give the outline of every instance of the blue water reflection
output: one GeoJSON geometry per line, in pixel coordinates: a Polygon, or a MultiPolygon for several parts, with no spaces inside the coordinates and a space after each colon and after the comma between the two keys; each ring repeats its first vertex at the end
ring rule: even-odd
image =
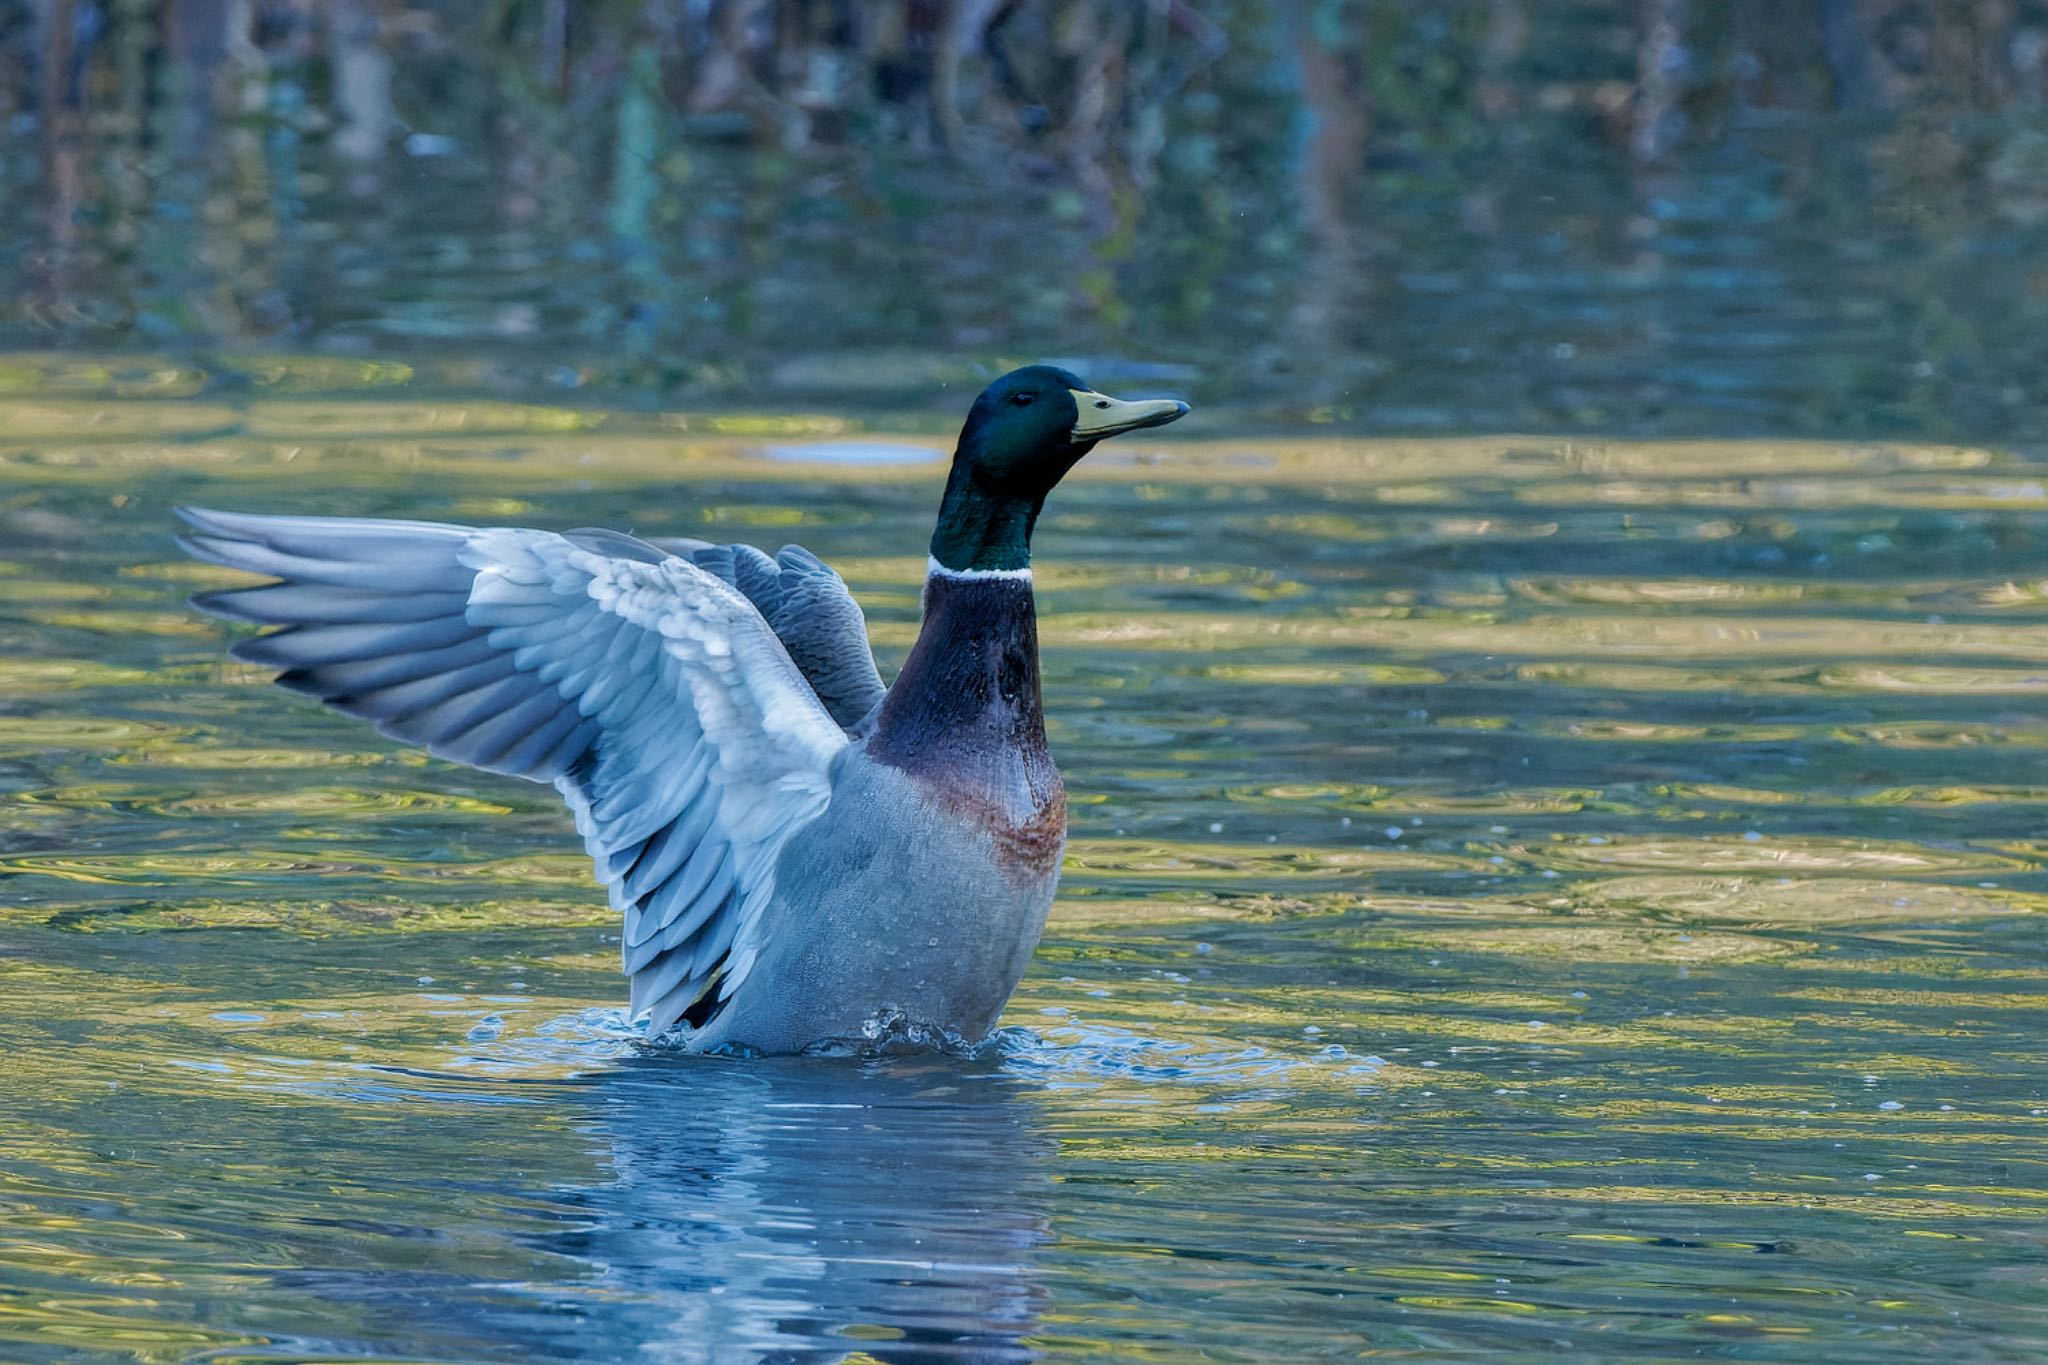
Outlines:
{"type": "Polygon", "coordinates": [[[580,1092],[608,1182],[560,1193],[565,1218],[583,1223],[539,1240],[544,1249],[593,1263],[589,1278],[545,1290],[554,1307],[585,1300],[603,1317],[598,1340],[562,1341],[579,1358],[603,1359],[642,1350],[666,1359],[829,1358],[858,1348],[880,1358],[1024,1359],[1048,1297],[1035,1254],[1052,1238],[1052,1142],[1020,1081],[995,1066],[904,1060],[858,1065],[808,1059],[740,1064],[649,1054],[592,1079],[580,1092]]]}

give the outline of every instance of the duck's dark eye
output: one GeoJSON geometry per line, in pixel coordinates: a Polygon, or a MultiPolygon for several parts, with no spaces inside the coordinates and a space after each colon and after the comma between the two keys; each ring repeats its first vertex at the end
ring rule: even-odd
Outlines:
{"type": "Polygon", "coordinates": [[[1016,405],[1021,407],[1030,405],[1035,400],[1035,395],[1028,392],[1021,392],[1013,395],[1011,401],[1016,405]]]}

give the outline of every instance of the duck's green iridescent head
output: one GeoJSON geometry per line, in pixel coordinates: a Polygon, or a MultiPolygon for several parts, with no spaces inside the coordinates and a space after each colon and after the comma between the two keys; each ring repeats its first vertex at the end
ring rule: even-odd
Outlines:
{"type": "Polygon", "coordinates": [[[1171,399],[1125,401],[1095,391],[1071,372],[1054,366],[1034,365],[1011,371],[990,384],[976,399],[961,433],[932,545],[932,555],[941,567],[955,571],[1019,570],[1028,567],[1030,531],[1047,494],[1098,441],[1129,431],[1170,423],[1190,411],[1188,404],[1171,399]]]}

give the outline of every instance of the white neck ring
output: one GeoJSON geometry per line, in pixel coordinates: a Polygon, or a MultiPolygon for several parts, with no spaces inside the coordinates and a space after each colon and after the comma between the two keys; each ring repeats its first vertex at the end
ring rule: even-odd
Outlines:
{"type": "Polygon", "coordinates": [[[1032,582],[1034,572],[1028,567],[1009,569],[980,569],[976,568],[958,569],[944,565],[934,555],[928,558],[928,578],[940,577],[957,580],[976,581],[1006,581],[1032,582]]]}

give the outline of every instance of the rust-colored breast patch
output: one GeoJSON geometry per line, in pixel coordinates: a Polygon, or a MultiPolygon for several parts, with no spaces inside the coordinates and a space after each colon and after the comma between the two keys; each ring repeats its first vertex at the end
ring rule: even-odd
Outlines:
{"type": "Polygon", "coordinates": [[[1067,805],[1063,784],[1055,771],[1043,775],[1027,801],[1005,800],[987,787],[959,783],[935,784],[930,790],[936,802],[990,837],[998,869],[1020,884],[1050,879],[1059,869],[1066,832],[1067,805]]]}
{"type": "Polygon", "coordinates": [[[998,862],[1004,872],[1019,881],[1041,880],[1052,877],[1058,870],[1065,840],[1067,807],[1063,786],[1056,782],[1047,798],[1036,811],[1020,819],[1006,813],[988,812],[986,825],[996,848],[998,862]]]}

